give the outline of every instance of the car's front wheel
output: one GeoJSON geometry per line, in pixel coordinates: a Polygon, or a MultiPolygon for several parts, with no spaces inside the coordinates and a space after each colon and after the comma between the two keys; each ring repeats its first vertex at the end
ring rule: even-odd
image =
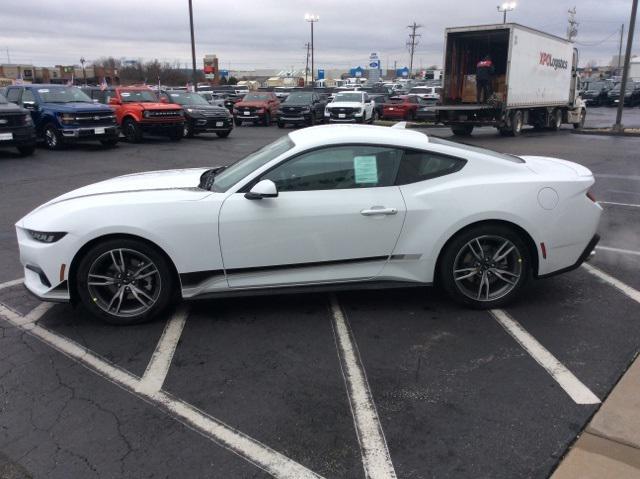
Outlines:
{"type": "Polygon", "coordinates": [[[112,324],[123,325],[135,324],[151,319],[166,309],[175,297],[175,282],[169,264],[162,254],[145,242],[134,239],[123,238],[103,241],[90,248],[81,259],[76,271],[75,282],[78,295],[82,303],[91,313],[112,324]]]}
{"type": "Polygon", "coordinates": [[[526,244],[517,231],[504,225],[485,224],[470,228],[453,238],[446,247],[440,262],[439,279],[444,288],[455,301],[480,309],[488,309],[500,307],[516,297],[530,278],[532,270],[530,255],[526,244]]]}

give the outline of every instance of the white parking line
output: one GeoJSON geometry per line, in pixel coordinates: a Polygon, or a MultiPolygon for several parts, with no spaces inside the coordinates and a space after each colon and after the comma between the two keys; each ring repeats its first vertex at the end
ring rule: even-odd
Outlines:
{"type": "Polygon", "coordinates": [[[613,247],[601,246],[596,246],[596,250],[600,250],[613,252],[618,253],[627,254],[640,256],[640,251],[638,251],[623,249],[613,247]]]}
{"type": "Polygon", "coordinates": [[[331,295],[330,301],[333,318],[333,330],[343,376],[354,421],[356,432],[360,446],[366,479],[395,479],[397,476],[391,459],[372,395],[360,357],[347,320],[339,304],[335,295],[331,295]]]}
{"type": "Polygon", "coordinates": [[[27,317],[34,318],[39,314],[44,312],[44,308],[35,308],[33,313],[23,317],[0,303],[0,315],[11,323],[65,355],[124,389],[155,405],[178,421],[207,438],[243,458],[278,479],[323,479],[321,476],[254,439],[209,415],[163,391],[150,392],[138,391],[140,379],[73,341],[41,326],[32,321],[26,321],[27,317]]]}
{"type": "Polygon", "coordinates": [[[561,363],[514,319],[502,310],[495,309],[490,311],[493,316],[514,339],[552,376],[571,398],[576,404],[599,404],[600,400],[561,363]]]}
{"type": "Polygon", "coordinates": [[[24,282],[24,278],[14,280],[1,283],[0,284],[0,290],[4,289],[21,284],[24,282]]]}
{"type": "Polygon", "coordinates": [[[153,393],[159,391],[162,387],[169,370],[173,357],[188,316],[188,307],[182,304],[172,317],[167,321],[162,335],[156,347],[149,363],[136,390],[145,393],[153,393]]]}
{"type": "Polygon", "coordinates": [[[611,205],[618,206],[633,207],[640,208],[640,204],[634,204],[624,203],[614,202],[602,201],[598,201],[599,204],[611,205]]]}
{"type": "Polygon", "coordinates": [[[639,303],[640,303],[640,291],[637,290],[629,286],[617,279],[611,276],[599,269],[587,263],[583,263],[583,267],[589,272],[597,277],[606,283],[614,287],[630,298],[639,303]]]}

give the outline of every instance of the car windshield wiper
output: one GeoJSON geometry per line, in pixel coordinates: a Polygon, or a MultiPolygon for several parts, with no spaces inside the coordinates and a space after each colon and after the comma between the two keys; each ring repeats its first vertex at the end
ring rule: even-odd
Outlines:
{"type": "Polygon", "coordinates": [[[220,172],[227,168],[227,166],[219,166],[208,170],[203,173],[200,178],[200,182],[198,188],[207,190],[211,192],[214,182],[215,176],[220,172]]]}

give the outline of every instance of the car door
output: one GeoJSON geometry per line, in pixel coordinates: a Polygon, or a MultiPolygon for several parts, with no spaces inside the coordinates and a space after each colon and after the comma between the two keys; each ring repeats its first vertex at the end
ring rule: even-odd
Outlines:
{"type": "Polygon", "coordinates": [[[258,200],[247,199],[242,191],[229,196],[222,206],[219,218],[220,246],[229,287],[262,287],[329,282],[366,280],[376,277],[390,256],[401,231],[406,210],[400,190],[394,183],[402,152],[398,149],[363,145],[341,145],[321,148],[301,154],[282,163],[255,180],[268,179],[274,182],[278,189],[278,197],[258,200]]]}

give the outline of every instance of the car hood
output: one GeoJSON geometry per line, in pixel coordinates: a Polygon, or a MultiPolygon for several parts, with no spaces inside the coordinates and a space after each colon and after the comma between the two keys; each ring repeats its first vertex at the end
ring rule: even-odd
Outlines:
{"type": "Polygon", "coordinates": [[[364,104],[357,102],[333,102],[326,106],[330,109],[337,108],[362,108],[364,104]]]}
{"type": "Polygon", "coordinates": [[[40,208],[65,201],[75,199],[101,195],[118,194],[148,191],[184,189],[197,189],[201,174],[211,168],[192,168],[190,169],[183,169],[156,171],[121,176],[85,186],[62,195],[44,204],[40,208]]]}
{"type": "Polygon", "coordinates": [[[113,111],[109,106],[97,103],[77,102],[72,102],[70,103],[44,103],[43,106],[56,111],[66,113],[98,112],[102,113],[109,112],[109,113],[113,111]]]}
{"type": "Polygon", "coordinates": [[[13,103],[9,102],[10,103],[0,103],[0,114],[15,114],[28,113],[28,110],[24,109],[13,103]]]}
{"type": "Polygon", "coordinates": [[[279,105],[283,108],[288,107],[311,107],[313,103],[305,102],[284,102],[279,105]]]}
{"type": "Polygon", "coordinates": [[[235,107],[256,107],[263,108],[267,106],[267,102],[265,101],[240,101],[236,103],[235,102],[235,107]]]}
{"type": "Polygon", "coordinates": [[[124,102],[123,105],[127,107],[131,107],[131,106],[139,108],[143,110],[173,110],[182,109],[181,105],[168,103],[142,102],[124,102]]]}

